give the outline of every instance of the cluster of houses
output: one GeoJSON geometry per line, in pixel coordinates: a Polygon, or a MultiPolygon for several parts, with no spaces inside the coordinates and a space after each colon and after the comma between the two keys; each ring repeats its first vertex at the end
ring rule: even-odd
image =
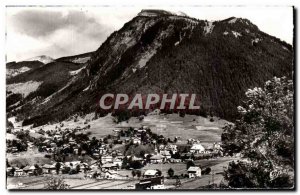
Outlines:
{"type": "MultiPolygon", "coordinates": [[[[85,163],[80,161],[66,162],[58,162],[60,165],[56,162],[52,164],[45,164],[40,166],[29,165],[22,168],[14,167],[8,167],[7,170],[8,175],[17,177],[22,176],[29,176],[39,174],[75,174],[80,172],[84,172],[86,177],[90,178],[123,179],[129,176],[119,175],[117,170],[124,168],[124,159],[130,159],[130,161],[136,161],[143,165],[147,163],[157,164],[160,163],[180,163],[185,159],[190,159],[193,157],[215,154],[220,154],[222,150],[220,143],[214,143],[211,147],[205,148],[200,141],[192,139],[187,140],[188,146],[190,146],[189,151],[185,153],[179,150],[178,145],[175,143],[166,142],[164,137],[155,135],[152,133],[148,127],[144,126],[144,127],[124,131],[118,129],[114,130],[115,135],[110,136],[113,141],[109,143],[107,143],[103,140],[107,138],[96,140],[102,142],[99,144],[93,145],[92,150],[88,152],[82,148],[82,144],[86,144],[90,149],[93,141],[89,139],[78,142],[73,137],[69,137],[66,144],[65,138],[67,134],[59,129],[47,132],[48,135],[43,142],[39,144],[39,151],[49,154],[59,151],[69,151],[72,147],[72,154],[79,155],[90,155],[94,159],[89,163],[85,163]],[[138,157],[134,155],[124,156],[125,153],[112,149],[112,144],[132,144],[136,145],[147,144],[154,144],[155,148],[154,152],[138,157]],[[58,142],[63,142],[63,143],[58,146],[58,142]],[[175,158],[173,154],[179,154],[175,158]],[[13,175],[8,173],[11,173],[14,168],[13,175]]],[[[164,185],[163,183],[164,179],[163,176],[159,175],[157,170],[146,170],[143,174],[143,178],[136,186],[137,189],[163,189],[164,185]]],[[[191,166],[187,171],[188,177],[190,178],[201,177],[201,167],[191,166]]],[[[28,143],[29,149],[34,147],[33,143],[29,142],[28,143]]],[[[79,128],[69,131],[73,133],[81,130],[79,128]]],[[[16,151],[16,148],[11,148],[12,151],[16,151]]]]}

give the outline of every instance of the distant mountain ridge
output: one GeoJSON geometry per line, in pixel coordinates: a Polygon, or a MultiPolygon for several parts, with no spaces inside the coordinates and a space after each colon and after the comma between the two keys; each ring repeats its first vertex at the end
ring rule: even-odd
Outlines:
{"type": "MultiPolygon", "coordinates": [[[[144,10],[128,22],[119,30],[111,34],[108,38],[99,48],[86,58],[84,55],[80,57],[85,59],[81,69],[57,90],[47,97],[42,98],[19,110],[11,110],[25,120],[25,124],[33,124],[40,125],[55,120],[62,120],[75,113],[104,112],[96,108],[101,93],[125,93],[129,94],[142,93],[197,93],[201,100],[201,110],[195,114],[212,114],[230,120],[236,116],[236,107],[241,104],[246,90],[256,86],[262,86],[264,82],[275,76],[283,76],[292,77],[293,65],[293,47],[282,41],[259,30],[256,26],[246,19],[232,17],[225,20],[212,22],[191,18],[183,14],[179,15],[170,12],[159,10],[144,10]]],[[[70,58],[62,58],[55,60],[61,63],[74,60],[70,58]]]]}

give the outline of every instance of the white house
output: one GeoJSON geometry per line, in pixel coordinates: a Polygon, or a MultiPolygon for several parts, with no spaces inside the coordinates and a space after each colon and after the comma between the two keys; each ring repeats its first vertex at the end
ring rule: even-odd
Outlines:
{"type": "Polygon", "coordinates": [[[203,144],[193,144],[190,150],[190,152],[195,154],[204,153],[205,152],[205,148],[201,145],[203,144]]]}
{"type": "Polygon", "coordinates": [[[161,152],[160,150],[160,154],[166,159],[170,159],[171,157],[170,151],[166,150],[162,150],[161,152]]]}
{"type": "Polygon", "coordinates": [[[119,167],[123,166],[122,165],[122,160],[117,158],[116,157],[113,161],[113,164],[119,167]]]}
{"type": "Polygon", "coordinates": [[[137,145],[141,144],[141,139],[139,138],[133,138],[133,144],[139,144],[137,145]]]}
{"type": "Polygon", "coordinates": [[[113,157],[110,155],[105,155],[107,156],[102,156],[101,158],[101,162],[104,164],[109,162],[113,162],[113,157]]]}
{"type": "Polygon", "coordinates": [[[144,174],[144,177],[149,178],[158,176],[158,171],[156,170],[146,170],[144,174]]]}
{"type": "Polygon", "coordinates": [[[171,144],[172,145],[168,145],[168,149],[173,152],[173,154],[177,152],[178,150],[177,149],[177,145],[171,144]]]}
{"type": "Polygon", "coordinates": [[[163,161],[163,156],[162,156],[159,154],[155,155],[154,155],[150,157],[150,162],[153,163],[162,163],[163,161]]]}
{"type": "Polygon", "coordinates": [[[22,170],[24,169],[17,169],[16,167],[14,174],[15,177],[19,177],[24,176],[27,174],[22,170]]]}
{"type": "Polygon", "coordinates": [[[108,179],[115,179],[117,176],[117,172],[113,170],[109,170],[111,171],[106,171],[104,175],[105,178],[108,179]]]}
{"type": "Polygon", "coordinates": [[[187,170],[189,177],[190,178],[201,177],[201,168],[199,167],[192,166],[187,170]]]}

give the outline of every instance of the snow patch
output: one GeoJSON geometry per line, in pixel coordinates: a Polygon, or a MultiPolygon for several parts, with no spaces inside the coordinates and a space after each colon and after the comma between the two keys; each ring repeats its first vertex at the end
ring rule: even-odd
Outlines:
{"type": "Polygon", "coordinates": [[[289,49],[284,46],[282,46],[283,49],[289,51],[289,49]]]}
{"type": "Polygon", "coordinates": [[[10,78],[18,75],[25,72],[29,71],[30,69],[31,68],[25,66],[23,67],[22,67],[18,69],[7,69],[6,76],[8,78],[10,78]]]}
{"type": "Polygon", "coordinates": [[[224,36],[225,34],[225,36],[229,34],[226,30],[223,34],[224,36]]]}
{"type": "Polygon", "coordinates": [[[71,61],[74,63],[85,63],[92,57],[84,57],[82,58],[77,58],[71,61]]]}
{"type": "Polygon", "coordinates": [[[72,76],[74,76],[78,74],[81,70],[85,68],[86,67],[83,67],[79,69],[74,71],[70,71],[69,74],[72,76]]]}
{"type": "Polygon", "coordinates": [[[232,34],[237,38],[240,36],[242,36],[239,32],[233,31],[232,30],[232,34]]]}
{"type": "Polygon", "coordinates": [[[171,16],[169,16],[170,19],[177,20],[185,20],[185,21],[190,23],[192,24],[196,24],[200,23],[196,20],[191,18],[185,17],[171,16]]]}
{"type": "Polygon", "coordinates": [[[229,21],[227,22],[230,24],[232,24],[236,22],[238,18],[234,18],[229,21]]]}
{"type": "Polygon", "coordinates": [[[11,91],[16,94],[21,94],[25,97],[26,97],[32,92],[36,91],[38,88],[42,83],[43,82],[31,81],[27,81],[29,82],[21,83],[10,84],[6,86],[7,91],[11,91]]]}
{"type": "Polygon", "coordinates": [[[26,61],[39,61],[45,64],[46,64],[50,63],[54,61],[54,59],[50,57],[45,55],[40,55],[42,56],[38,56],[25,60],[26,61]]]}
{"type": "Polygon", "coordinates": [[[138,64],[139,68],[143,68],[146,64],[156,53],[156,49],[152,49],[154,50],[151,50],[145,53],[139,61],[138,64]]]}
{"type": "Polygon", "coordinates": [[[212,33],[214,27],[213,22],[210,21],[206,22],[208,21],[205,22],[204,33],[206,35],[212,33]]]}

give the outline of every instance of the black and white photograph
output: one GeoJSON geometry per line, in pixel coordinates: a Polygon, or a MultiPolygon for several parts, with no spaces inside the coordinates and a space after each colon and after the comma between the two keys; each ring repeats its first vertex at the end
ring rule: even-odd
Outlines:
{"type": "Polygon", "coordinates": [[[27,5],[25,1],[22,5],[6,5],[5,11],[5,54],[6,74],[5,78],[6,112],[5,155],[6,189],[10,191],[46,190],[73,191],[167,191],[286,190],[293,191],[296,187],[295,86],[296,82],[295,45],[295,17],[296,9],[293,5],[283,6],[126,6],[100,5],[95,6],[73,5],[27,5]]]}

